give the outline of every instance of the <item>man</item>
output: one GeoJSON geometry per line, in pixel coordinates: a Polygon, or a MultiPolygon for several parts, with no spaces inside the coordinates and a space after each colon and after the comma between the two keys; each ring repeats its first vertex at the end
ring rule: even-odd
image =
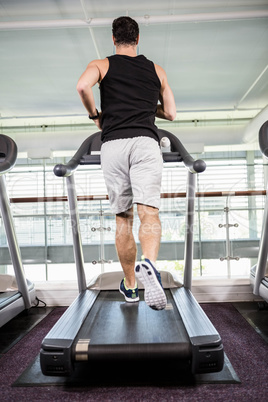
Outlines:
{"type": "Polygon", "coordinates": [[[127,302],[135,302],[139,300],[137,283],[135,276],[143,283],[145,290],[145,302],[152,308],[158,310],[164,309],[166,305],[166,297],[161,282],[161,277],[155,266],[160,245],[161,231],[161,224],[159,219],[160,191],[162,172],[162,160],[157,133],[157,128],[154,123],[156,117],[174,121],[176,114],[176,107],[173,94],[168,84],[165,71],[159,66],[148,60],[142,55],[137,55],[137,47],[139,40],[139,26],[132,18],[123,16],[114,20],[112,26],[113,40],[116,50],[116,54],[101,60],[92,61],[80,78],[77,85],[78,92],[90,118],[102,132],[101,162],[112,211],[116,216],[116,233],[115,240],[118,256],[124,272],[125,277],[121,282],[119,290],[124,295],[127,302]],[[135,267],[137,250],[135,240],[132,232],[133,222],[133,204],[137,204],[137,210],[140,221],[139,238],[143,254],[145,259],[135,267]],[[97,111],[93,94],[92,87],[99,82],[102,112],[97,111]]]}

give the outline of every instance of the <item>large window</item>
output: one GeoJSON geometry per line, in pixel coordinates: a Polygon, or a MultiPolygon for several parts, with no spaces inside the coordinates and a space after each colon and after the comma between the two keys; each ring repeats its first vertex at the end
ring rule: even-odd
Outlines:
{"type": "MultiPolygon", "coordinates": [[[[233,192],[264,189],[264,162],[259,153],[250,152],[211,154],[199,155],[207,162],[207,170],[197,176],[197,190],[195,222],[194,276],[214,277],[219,276],[227,277],[248,276],[250,268],[256,261],[261,230],[264,201],[264,195],[230,195],[233,192]],[[215,192],[228,192],[229,195],[216,196],[215,192]]],[[[55,164],[64,160],[35,163],[20,159],[13,170],[6,175],[6,179],[9,195],[15,201],[12,205],[18,239],[27,275],[33,280],[76,280],[76,274],[72,246],[72,237],[67,201],[42,202],[42,197],[59,197],[67,195],[65,180],[54,175],[53,168],[55,164]],[[21,203],[16,199],[25,199],[21,203]]],[[[185,211],[186,170],[181,164],[167,164],[164,169],[162,185],[162,192],[171,196],[162,199],[161,206],[162,238],[158,264],[159,268],[175,271],[181,274],[183,270],[185,211]],[[172,197],[173,193],[178,193],[179,197],[172,197]]],[[[115,220],[110,210],[108,200],[96,200],[94,201],[79,201],[80,225],[82,237],[86,271],[89,279],[102,271],[120,269],[114,245],[115,220]]],[[[106,190],[101,169],[97,167],[81,166],[75,174],[77,195],[106,195],[106,190]]],[[[11,273],[12,269],[2,220],[0,220],[1,272],[11,273]]],[[[139,224],[137,216],[134,223],[135,237],[138,244],[138,230],[139,224]]]]}

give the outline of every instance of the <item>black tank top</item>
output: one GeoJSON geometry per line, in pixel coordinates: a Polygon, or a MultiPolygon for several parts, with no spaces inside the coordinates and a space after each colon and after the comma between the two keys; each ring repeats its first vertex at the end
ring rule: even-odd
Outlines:
{"type": "Polygon", "coordinates": [[[102,113],[102,141],[104,142],[116,139],[129,138],[140,136],[146,136],[154,138],[158,141],[157,128],[155,125],[155,118],[161,85],[160,81],[155,70],[154,64],[142,55],[134,57],[123,55],[115,55],[109,57],[109,68],[107,73],[100,84],[101,107],[102,113]]]}

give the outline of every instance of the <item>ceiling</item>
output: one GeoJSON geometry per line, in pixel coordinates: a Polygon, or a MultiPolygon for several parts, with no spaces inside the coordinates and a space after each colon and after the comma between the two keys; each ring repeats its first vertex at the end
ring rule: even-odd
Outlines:
{"type": "MultiPolygon", "coordinates": [[[[90,61],[99,57],[104,58],[114,52],[111,36],[111,21],[121,15],[129,15],[139,21],[141,38],[138,51],[164,68],[175,97],[177,108],[177,118],[172,127],[246,124],[268,106],[268,0],[150,0],[142,1],[118,0],[114,2],[106,0],[15,0],[0,0],[0,125],[4,133],[35,129],[47,130],[51,127],[82,127],[89,124],[76,89],[78,79],[90,61]]],[[[99,96],[97,87],[94,92],[98,103],[99,96]]]]}

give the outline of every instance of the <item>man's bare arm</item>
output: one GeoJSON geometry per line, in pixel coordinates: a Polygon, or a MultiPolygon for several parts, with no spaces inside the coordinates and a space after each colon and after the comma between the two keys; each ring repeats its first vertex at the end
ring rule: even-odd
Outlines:
{"type": "Polygon", "coordinates": [[[157,110],[156,117],[164,119],[173,121],[176,117],[176,106],[174,96],[172,91],[168,83],[167,77],[165,71],[159,66],[155,65],[156,71],[161,83],[161,86],[159,98],[160,103],[161,104],[157,105],[157,110]]]}
{"type": "MultiPolygon", "coordinates": [[[[77,90],[80,96],[82,102],[89,114],[89,116],[96,116],[96,106],[92,88],[95,85],[100,81],[100,72],[99,67],[96,61],[92,61],[87,67],[85,71],[81,76],[77,84],[77,90]]],[[[100,124],[100,119],[93,119],[94,123],[96,124],[99,129],[101,129],[100,124]]]]}

